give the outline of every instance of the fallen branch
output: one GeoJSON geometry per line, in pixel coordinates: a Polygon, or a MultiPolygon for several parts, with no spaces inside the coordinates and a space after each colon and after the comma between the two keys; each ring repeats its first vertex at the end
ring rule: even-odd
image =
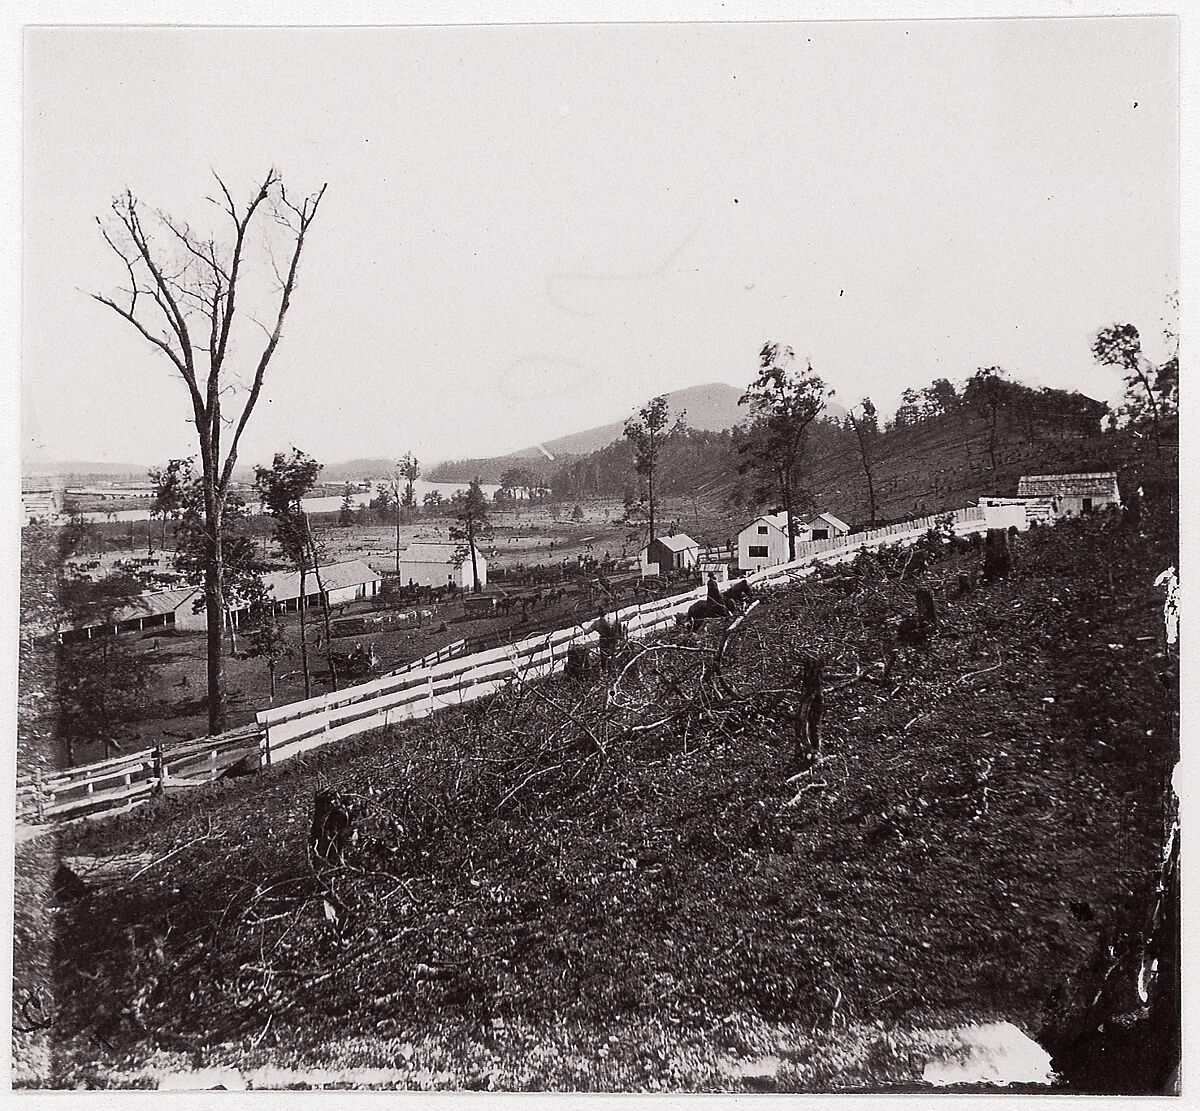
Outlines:
{"type": "Polygon", "coordinates": [[[151,869],[189,847],[201,841],[209,839],[213,836],[211,818],[208,832],[195,838],[179,846],[153,861],[147,864],[129,877],[122,886],[127,886],[151,869]]]}

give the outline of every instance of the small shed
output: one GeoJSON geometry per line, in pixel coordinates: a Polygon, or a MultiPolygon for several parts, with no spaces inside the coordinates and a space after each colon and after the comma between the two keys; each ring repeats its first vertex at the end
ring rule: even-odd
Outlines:
{"type": "MultiPolygon", "coordinates": [[[[404,584],[411,582],[418,586],[444,587],[451,582],[465,590],[473,589],[474,582],[471,557],[465,546],[449,542],[412,543],[399,552],[399,581],[404,584]]],[[[487,584],[487,560],[482,551],[475,547],[475,559],[481,587],[487,584]]]]}
{"type": "Polygon", "coordinates": [[[698,562],[700,549],[697,541],[682,533],[675,533],[670,535],[657,537],[644,546],[639,553],[639,563],[642,576],[661,574],[694,568],[698,562]]]}
{"type": "Polygon", "coordinates": [[[1053,517],[1076,516],[1096,510],[1121,506],[1116,472],[1083,473],[1022,476],[1018,482],[1018,498],[1051,498],[1053,517]]]}

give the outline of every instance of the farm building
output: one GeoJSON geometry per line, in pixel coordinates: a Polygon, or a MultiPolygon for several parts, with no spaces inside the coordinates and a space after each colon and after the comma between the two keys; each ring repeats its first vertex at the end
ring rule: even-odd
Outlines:
{"type": "MultiPolygon", "coordinates": [[[[472,589],[474,584],[472,562],[469,552],[463,556],[464,546],[446,542],[432,543],[415,543],[401,549],[399,555],[399,581],[406,585],[411,582],[418,586],[444,587],[450,582],[463,589],[472,589]]],[[[487,559],[477,547],[475,553],[480,585],[484,587],[487,583],[487,559]]]]}
{"type": "MultiPolygon", "coordinates": [[[[374,597],[379,593],[382,577],[364,562],[356,559],[320,567],[321,582],[329,605],[339,605],[374,597]]],[[[266,573],[263,577],[264,584],[270,591],[278,608],[286,611],[299,609],[300,577],[298,571],[275,571],[266,573]]],[[[306,608],[321,605],[322,599],[315,573],[308,571],[305,582],[306,608]]]]}
{"type": "Polygon", "coordinates": [[[1006,528],[1015,527],[1021,531],[1027,530],[1034,519],[1048,517],[1050,512],[1050,499],[1016,498],[986,496],[979,499],[978,504],[984,511],[985,521],[988,528],[1006,528]]]}
{"type": "Polygon", "coordinates": [[[21,495],[22,505],[22,528],[35,520],[52,520],[63,512],[63,496],[61,491],[47,488],[23,490],[21,495]]]}
{"type": "Polygon", "coordinates": [[[1120,495],[1115,471],[1071,474],[1022,476],[1019,480],[1017,493],[1019,498],[1051,499],[1053,517],[1077,516],[1098,509],[1121,506],[1120,495]]]}
{"type": "MultiPolygon", "coordinates": [[[[738,535],[737,550],[738,568],[747,571],[754,571],[788,562],[787,512],[781,511],[773,514],[761,516],[744,528],[738,535]]],[[[850,533],[850,526],[830,513],[824,513],[808,518],[795,518],[796,543],[830,539],[850,533]]]]}
{"type": "Polygon", "coordinates": [[[59,625],[58,640],[65,644],[101,636],[159,628],[175,628],[185,630],[205,629],[205,614],[193,614],[193,599],[200,593],[196,588],[188,587],[145,594],[108,614],[99,614],[91,621],[85,620],[75,625],[59,625]]]}
{"type": "MultiPolygon", "coordinates": [[[[115,633],[133,632],[163,627],[189,632],[205,630],[207,618],[203,606],[195,613],[195,603],[201,593],[198,587],[187,587],[147,593],[113,612],[109,621],[99,614],[94,622],[59,627],[59,639],[64,643],[115,633]]],[[[330,606],[374,597],[379,591],[381,577],[360,560],[353,560],[321,567],[321,577],[330,606]]],[[[299,604],[299,572],[275,571],[263,575],[264,584],[271,593],[277,610],[295,611],[299,604]]],[[[315,574],[309,572],[306,578],[306,607],[320,606],[322,601],[315,574]]],[[[248,607],[234,602],[229,608],[229,615],[235,627],[240,625],[248,607]]]]}
{"type": "Polygon", "coordinates": [[[695,568],[698,561],[700,549],[698,543],[682,532],[669,535],[657,537],[642,548],[639,554],[639,564],[642,577],[695,568]]]}

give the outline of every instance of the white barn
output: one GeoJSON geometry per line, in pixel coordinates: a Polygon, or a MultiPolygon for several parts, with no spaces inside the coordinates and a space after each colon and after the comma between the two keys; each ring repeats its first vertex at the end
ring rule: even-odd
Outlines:
{"type": "MultiPolygon", "coordinates": [[[[465,590],[472,590],[474,583],[471,558],[469,551],[465,556],[460,554],[466,545],[444,543],[414,543],[399,551],[399,581],[403,586],[411,582],[418,586],[443,587],[450,581],[465,590]]],[[[481,587],[487,584],[487,560],[477,546],[475,555],[481,587]]]]}
{"type": "MultiPolygon", "coordinates": [[[[375,597],[380,591],[382,576],[363,561],[355,559],[321,566],[320,575],[327,602],[332,606],[375,597]]],[[[298,571],[274,571],[264,574],[263,583],[270,591],[277,607],[286,610],[299,609],[300,576],[298,571]]],[[[315,573],[309,570],[305,577],[306,608],[322,605],[322,598],[315,573]]]]}
{"type": "MultiPolygon", "coordinates": [[[[787,512],[781,511],[773,514],[761,516],[744,528],[738,535],[737,546],[738,567],[744,571],[754,571],[788,562],[787,512]]],[[[796,544],[831,539],[850,533],[850,526],[830,513],[821,513],[811,518],[795,518],[796,544]]]]}

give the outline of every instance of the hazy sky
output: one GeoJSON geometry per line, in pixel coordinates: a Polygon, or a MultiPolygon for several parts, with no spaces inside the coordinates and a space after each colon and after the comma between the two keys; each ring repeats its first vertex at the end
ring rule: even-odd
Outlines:
{"type": "Polygon", "coordinates": [[[1174,18],[788,24],[305,29],[30,29],[25,35],[23,449],[56,459],[156,462],[195,451],[183,388],[164,361],[86,291],[114,292],[124,274],[93,222],[126,185],[147,204],[204,221],[213,168],[244,199],[272,164],[296,192],[330,184],[304,256],[291,314],[241,454],[250,463],[292,443],[327,461],[415,450],[423,460],[503,452],[616,418],[652,394],[713,380],[745,385],[765,339],[787,343],[812,360],[846,405],[866,394],[890,409],[903,387],[998,364],[1025,380],[1114,398],[1120,377],[1091,363],[1089,336],[1118,318],[1138,324],[1154,357],[1168,293],[1178,287],[1177,62],[1174,18]]]}

